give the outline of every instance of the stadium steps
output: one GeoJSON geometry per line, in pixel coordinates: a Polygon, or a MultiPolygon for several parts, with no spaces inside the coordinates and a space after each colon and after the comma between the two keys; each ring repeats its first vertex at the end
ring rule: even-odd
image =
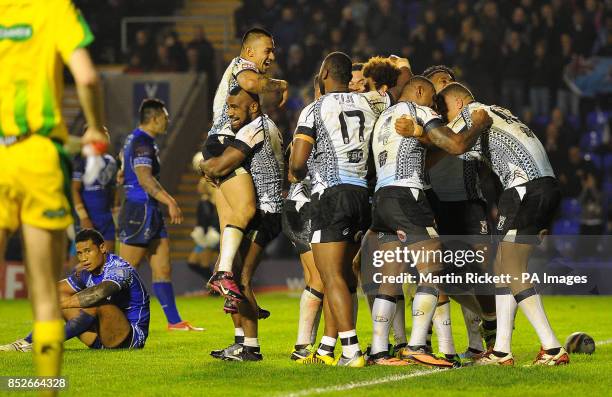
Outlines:
{"type": "Polygon", "coordinates": [[[197,223],[196,214],[198,199],[197,186],[199,178],[194,173],[191,168],[191,161],[188,165],[181,175],[178,171],[176,176],[180,178],[180,183],[174,197],[178,203],[183,213],[184,219],[182,225],[167,225],[170,236],[171,246],[171,256],[173,261],[185,261],[195,245],[189,235],[197,223]]]}
{"type": "Polygon", "coordinates": [[[224,53],[225,62],[231,60],[235,54],[239,51],[240,43],[235,37],[234,20],[234,12],[240,5],[240,1],[232,0],[223,1],[215,0],[186,0],[183,9],[176,14],[179,16],[186,16],[195,17],[202,16],[213,17],[208,20],[199,22],[197,21],[190,21],[180,22],[176,24],[176,30],[180,38],[183,43],[189,43],[194,37],[197,26],[202,25],[204,29],[207,39],[211,42],[216,50],[223,52],[224,48],[224,36],[225,26],[227,26],[227,30],[228,47],[224,53]]]}

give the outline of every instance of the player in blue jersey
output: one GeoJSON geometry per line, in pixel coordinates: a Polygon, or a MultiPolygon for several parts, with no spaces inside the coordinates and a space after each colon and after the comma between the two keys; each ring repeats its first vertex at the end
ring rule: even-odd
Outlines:
{"type": "Polygon", "coordinates": [[[103,236],[105,241],[105,245],[108,251],[114,251],[115,241],[115,224],[113,218],[113,208],[115,203],[116,187],[115,183],[117,171],[117,163],[111,155],[107,154],[103,154],[104,167],[100,169],[97,178],[92,182],[84,181],[83,175],[85,175],[87,159],[80,154],[75,157],[73,162],[72,183],[72,197],[77,218],[76,226],[77,231],[81,229],[94,229],[100,232],[103,236]]]}
{"type": "MultiPolygon", "coordinates": [[[[67,278],[60,281],[58,285],[62,313],[66,323],[64,328],[66,340],[77,337],[86,345],[93,349],[138,348],[144,347],[148,334],[150,314],[149,303],[149,296],[136,270],[120,257],[109,253],[106,248],[103,236],[93,229],[83,229],[76,236],[77,254],[80,266],[67,278]]],[[[32,332],[29,335],[10,344],[0,346],[0,351],[32,351],[32,332]]]]}
{"type": "Polygon", "coordinates": [[[159,183],[160,165],[155,137],[166,132],[169,118],[164,103],[156,99],[145,99],[140,108],[140,125],[126,139],[123,150],[124,183],[125,199],[121,210],[119,223],[120,253],[131,265],[138,267],[144,258],[148,259],[152,270],[153,290],[163,309],[168,322],[168,330],[200,331],[204,329],[194,327],[188,322],[182,320],[176,307],[174,293],[171,281],[170,246],[167,232],[160,204],[167,205],[171,224],[180,224],[183,219],[182,213],[176,201],[159,183]]]}

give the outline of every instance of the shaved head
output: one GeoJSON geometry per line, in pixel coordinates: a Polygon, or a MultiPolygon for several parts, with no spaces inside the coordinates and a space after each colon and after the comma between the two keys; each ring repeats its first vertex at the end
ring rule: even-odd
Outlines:
{"type": "Polygon", "coordinates": [[[433,83],[425,77],[420,75],[416,75],[410,78],[410,79],[404,88],[400,97],[400,101],[410,101],[422,106],[432,107],[434,103],[434,99],[435,91],[433,83]]]}
{"type": "Polygon", "coordinates": [[[452,120],[460,113],[464,106],[474,101],[474,97],[470,90],[461,83],[453,82],[448,85],[438,93],[436,104],[438,112],[444,116],[448,121],[452,120]]]}

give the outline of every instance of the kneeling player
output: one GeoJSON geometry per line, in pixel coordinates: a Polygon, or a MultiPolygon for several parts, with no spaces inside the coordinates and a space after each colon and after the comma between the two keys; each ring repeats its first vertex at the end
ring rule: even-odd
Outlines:
{"type": "MultiPolygon", "coordinates": [[[[90,229],[84,229],[77,234],[75,239],[79,266],[69,277],[59,282],[60,304],[65,321],[65,340],[77,337],[86,345],[93,349],[143,348],[148,335],[150,313],[149,308],[149,296],[136,270],[120,257],[109,253],[105,245],[103,236],[97,231],[90,229]]],[[[32,332],[29,335],[8,345],[0,346],[0,351],[30,351],[32,347],[32,332]]]]}
{"type": "Polygon", "coordinates": [[[282,137],[279,130],[270,118],[261,112],[258,97],[236,86],[230,91],[227,99],[228,115],[233,129],[237,136],[221,155],[202,162],[202,169],[207,176],[214,179],[221,178],[231,173],[238,167],[244,167],[250,174],[255,184],[257,213],[245,229],[246,240],[242,247],[243,263],[240,280],[242,288],[239,292],[245,296],[246,300],[238,304],[239,324],[244,332],[243,347],[221,353],[221,359],[239,361],[258,361],[262,359],[259,349],[257,334],[258,318],[260,314],[251,286],[251,279],[259,263],[264,249],[280,232],[281,226],[280,214],[282,209],[282,177],[284,167],[282,137]]]}

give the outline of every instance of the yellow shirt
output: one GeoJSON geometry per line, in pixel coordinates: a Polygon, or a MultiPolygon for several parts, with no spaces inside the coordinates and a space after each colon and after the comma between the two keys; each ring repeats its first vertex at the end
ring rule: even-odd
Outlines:
{"type": "Polygon", "coordinates": [[[74,50],[89,45],[93,40],[93,36],[85,20],[75,8],[70,0],[0,0],[0,136],[11,136],[29,133],[39,134],[63,141],[67,138],[67,130],[61,114],[61,102],[63,87],[63,63],[68,63],[74,50]]]}

